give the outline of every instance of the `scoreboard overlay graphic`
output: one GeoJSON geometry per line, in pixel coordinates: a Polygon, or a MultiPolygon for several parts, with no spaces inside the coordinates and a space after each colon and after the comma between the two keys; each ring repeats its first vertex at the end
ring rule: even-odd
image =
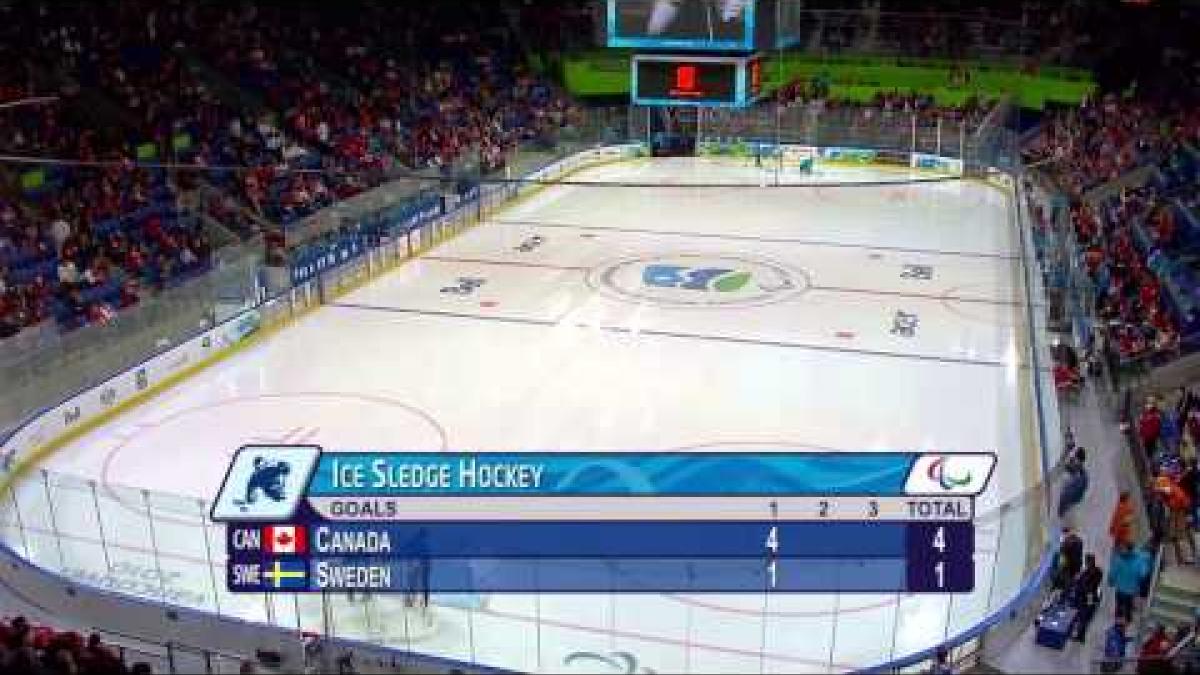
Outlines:
{"type": "Polygon", "coordinates": [[[233,592],[314,592],[346,590],[380,592],[853,592],[959,593],[974,586],[974,500],[986,487],[997,462],[994,454],[730,452],[324,452],[316,446],[246,447],[237,451],[212,510],[213,520],[227,523],[228,587],[233,592]]]}

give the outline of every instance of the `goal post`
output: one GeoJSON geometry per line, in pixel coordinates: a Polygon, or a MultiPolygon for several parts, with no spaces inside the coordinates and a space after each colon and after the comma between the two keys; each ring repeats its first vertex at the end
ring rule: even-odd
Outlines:
{"type": "Polygon", "coordinates": [[[720,158],[733,161],[743,166],[760,166],[767,169],[778,167],[789,172],[811,173],[814,169],[820,153],[816,147],[739,138],[706,138],[697,143],[697,156],[708,158],[720,158]]]}
{"type": "Polygon", "coordinates": [[[781,167],[786,171],[793,171],[803,173],[812,173],[816,166],[816,161],[819,155],[818,149],[811,146],[785,144],[780,146],[779,154],[781,167]]]}

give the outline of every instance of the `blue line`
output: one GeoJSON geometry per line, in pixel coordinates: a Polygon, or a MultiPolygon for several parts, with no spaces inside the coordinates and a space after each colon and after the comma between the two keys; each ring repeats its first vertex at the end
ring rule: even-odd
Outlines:
{"type": "MultiPolygon", "coordinates": [[[[1019,260],[1018,256],[1009,254],[913,248],[865,244],[854,244],[824,240],[711,233],[701,233],[651,229],[585,225],[566,223],[535,221],[496,219],[489,222],[496,224],[533,227],[605,231],[668,236],[706,238],[739,241],[749,241],[761,243],[778,243],[873,250],[932,255],[995,259],[1002,260],[1019,260]]],[[[726,187],[737,187],[732,184],[726,187]]]]}
{"type": "Polygon", "coordinates": [[[327,306],[341,308],[390,313],[465,319],[471,319],[495,322],[544,327],[552,327],[558,325],[555,321],[549,320],[515,317],[487,316],[438,310],[423,310],[354,303],[331,303],[327,306]]]}

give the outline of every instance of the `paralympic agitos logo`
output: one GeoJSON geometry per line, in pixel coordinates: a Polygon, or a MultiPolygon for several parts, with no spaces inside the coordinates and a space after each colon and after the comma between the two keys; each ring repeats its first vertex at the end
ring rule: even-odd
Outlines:
{"type": "Polygon", "coordinates": [[[927,471],[927,475],[930,480],[937,482],[942,489],[947,491],[964,487],[972,483],[973,476],[969,470],[963,475],[959,476],[951,475],[947,467],[948,457],[940,457],[928,465],[927,471]]]}

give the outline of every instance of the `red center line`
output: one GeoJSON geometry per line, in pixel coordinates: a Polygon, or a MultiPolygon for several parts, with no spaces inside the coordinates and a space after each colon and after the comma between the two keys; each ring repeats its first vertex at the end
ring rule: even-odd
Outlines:
{"type": "MultiPolygon", "coordinates": [[[[1024,306],[1019,301],[960,296],[948,294],[928,293],[818,285],[810,285],[809,290],[848,294],[871,295],[929,300],[945,302],[956,302],[986,304],[1004,306],[1024,306]]],[[[419,260],[463,264],[471,264],[568,271],[590,272],[593,268],[585,266],[569,266],[527,261],[509,261],[479,258],[426,255],[419,260]]]]}

